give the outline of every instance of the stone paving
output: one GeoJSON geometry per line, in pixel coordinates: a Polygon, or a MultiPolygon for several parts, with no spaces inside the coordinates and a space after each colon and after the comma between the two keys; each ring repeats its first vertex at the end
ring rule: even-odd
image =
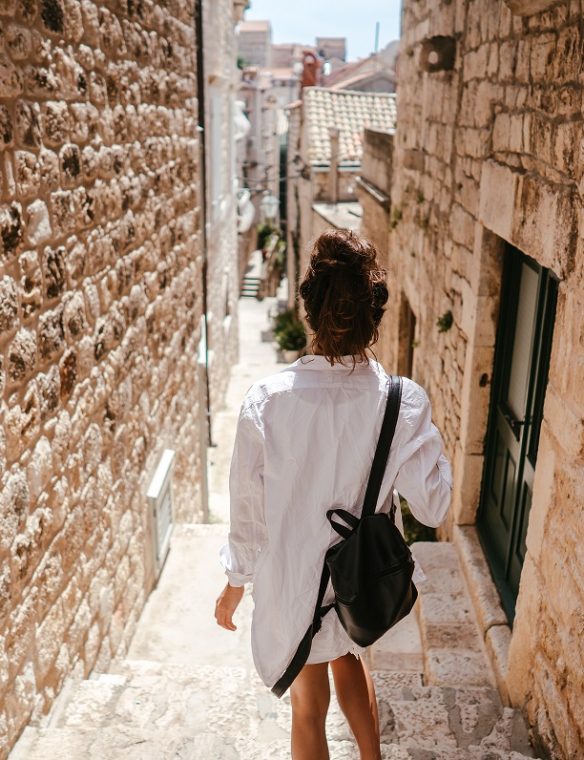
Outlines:
{"type": "MultiPolygon", "coordinates": [[[[11,755],[11,760],[276,760],[289,757],[290,707],[288,696],[279,701],[260,683],[252,664],[249,637],[252,598],[248,590],[234,619],[239,629],[234,633],[217,628],[213,616],[214,601],[225,580],[216,555],[226,535],[228,508],[226,486],[235,423],[242,396],[254,379],[278,369],[272,345],[258,338],[268,327],[266,310],[275,306],[274,298],[262,302],[240,301],[241,335],[240,363],[234,369],[225,410],[216,416],[209,460],[210,510],[213,525],[178,525],[172,537],[172,548],[158,585],[149,598],[126,659],[112,663],[108,673],[95,673],[87,680],[69,683],[42,725],[28,727],[11,755]]],[[[383,760],[518,760],[532,756],[522,715],[500,703],[454,546],[447,543],[417,543],[413,550],[426,575],[415,611],[372,647],[367,655],[379,693],[383,760]]],[[[357,760],[358,752],[333,695],[327,726],[332,760],[357,760]]]]}

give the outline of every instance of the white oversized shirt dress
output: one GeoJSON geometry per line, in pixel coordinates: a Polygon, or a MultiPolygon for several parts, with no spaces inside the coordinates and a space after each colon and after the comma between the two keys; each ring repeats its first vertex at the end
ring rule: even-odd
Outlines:
{"type": "MultiPolygon", "coordinates": [[[[351,355],[332,367],[325,357],[310,355],[251,386],[244,399],[239,417],[230,473],[230,528],[228,542],[219,553],[230,583],[235,586],[253,582],[252,652],[258,673],[267,687],[272,687],[284,673],[312,619],[326,550],[341,539],[326,518],[326,511],[339,506],[359,515],[387,401],[387,374],[375,360],[357,362],[354,369],[351,355]]],[[[441,435],[432,423],[430,403],[423,388],[404,377],[400,412],[376,510],[388,512],[396,490],[408,500],[413,515],[422,523],[436,527],[443,521],[449,505],[452,485],[450,466],[444,455],[441,435]]],[[[350,640],[332,609],[323,619],[322,628],[314,638],[308,663],[329,661],[350,652],[357,654],[363,650],[350,640]]],[[[334,600],[330,584],[323,603],[334,600]]],[[[402,529],[401,511],[397,509],[396,524],[402,529]]]]}

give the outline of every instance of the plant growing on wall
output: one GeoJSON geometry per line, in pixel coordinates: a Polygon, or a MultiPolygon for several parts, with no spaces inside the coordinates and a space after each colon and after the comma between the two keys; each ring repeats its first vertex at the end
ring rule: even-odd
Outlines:
{"type": "Polygon", "coordinates": [[[391,229],[395,229],[403,217],[401,207],[397,206],[392,209],[391,216],[390,225],[391,229]]]}
{"type": "Polygon", "coordinates": [[[449,310],[438,318],[436,323],[438,327],[438,332],[446,332],[450,330],[453,324],[453,313],[449,310]]]}

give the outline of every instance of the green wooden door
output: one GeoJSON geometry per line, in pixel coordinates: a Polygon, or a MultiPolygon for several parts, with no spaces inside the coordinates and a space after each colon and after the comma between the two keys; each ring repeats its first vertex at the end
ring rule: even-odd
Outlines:
{"type": "Polygon", "coordinates": [[[478,523],[479,533],[508,617],[512,620],[526,548],[525,542],[533,489],[533,483],[549,363],[557,290],[557,282],[551,272],[509,245],[506,250],[490,414],[486,444],[486,456],[478,523]]]}

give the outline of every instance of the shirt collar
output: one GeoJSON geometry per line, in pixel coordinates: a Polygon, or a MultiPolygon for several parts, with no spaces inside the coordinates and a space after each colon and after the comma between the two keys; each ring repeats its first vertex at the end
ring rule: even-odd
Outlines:
{"type": "MultiPolygon", "coordinates": [[[[342,363],[336,362],[332,366],[325,356],[319,355],[306,355],[298,359],[292,366],[297,368],[319,370],[330,370],[334,371],[343,370],[353,370],[353,355],[346,355],[341,357],[342,363]]],[[[369,362],[365,361],[358,357],[355,361],[355,370],[368,369],[375,363],[375,360],[369,358],[369,362]]]]}

